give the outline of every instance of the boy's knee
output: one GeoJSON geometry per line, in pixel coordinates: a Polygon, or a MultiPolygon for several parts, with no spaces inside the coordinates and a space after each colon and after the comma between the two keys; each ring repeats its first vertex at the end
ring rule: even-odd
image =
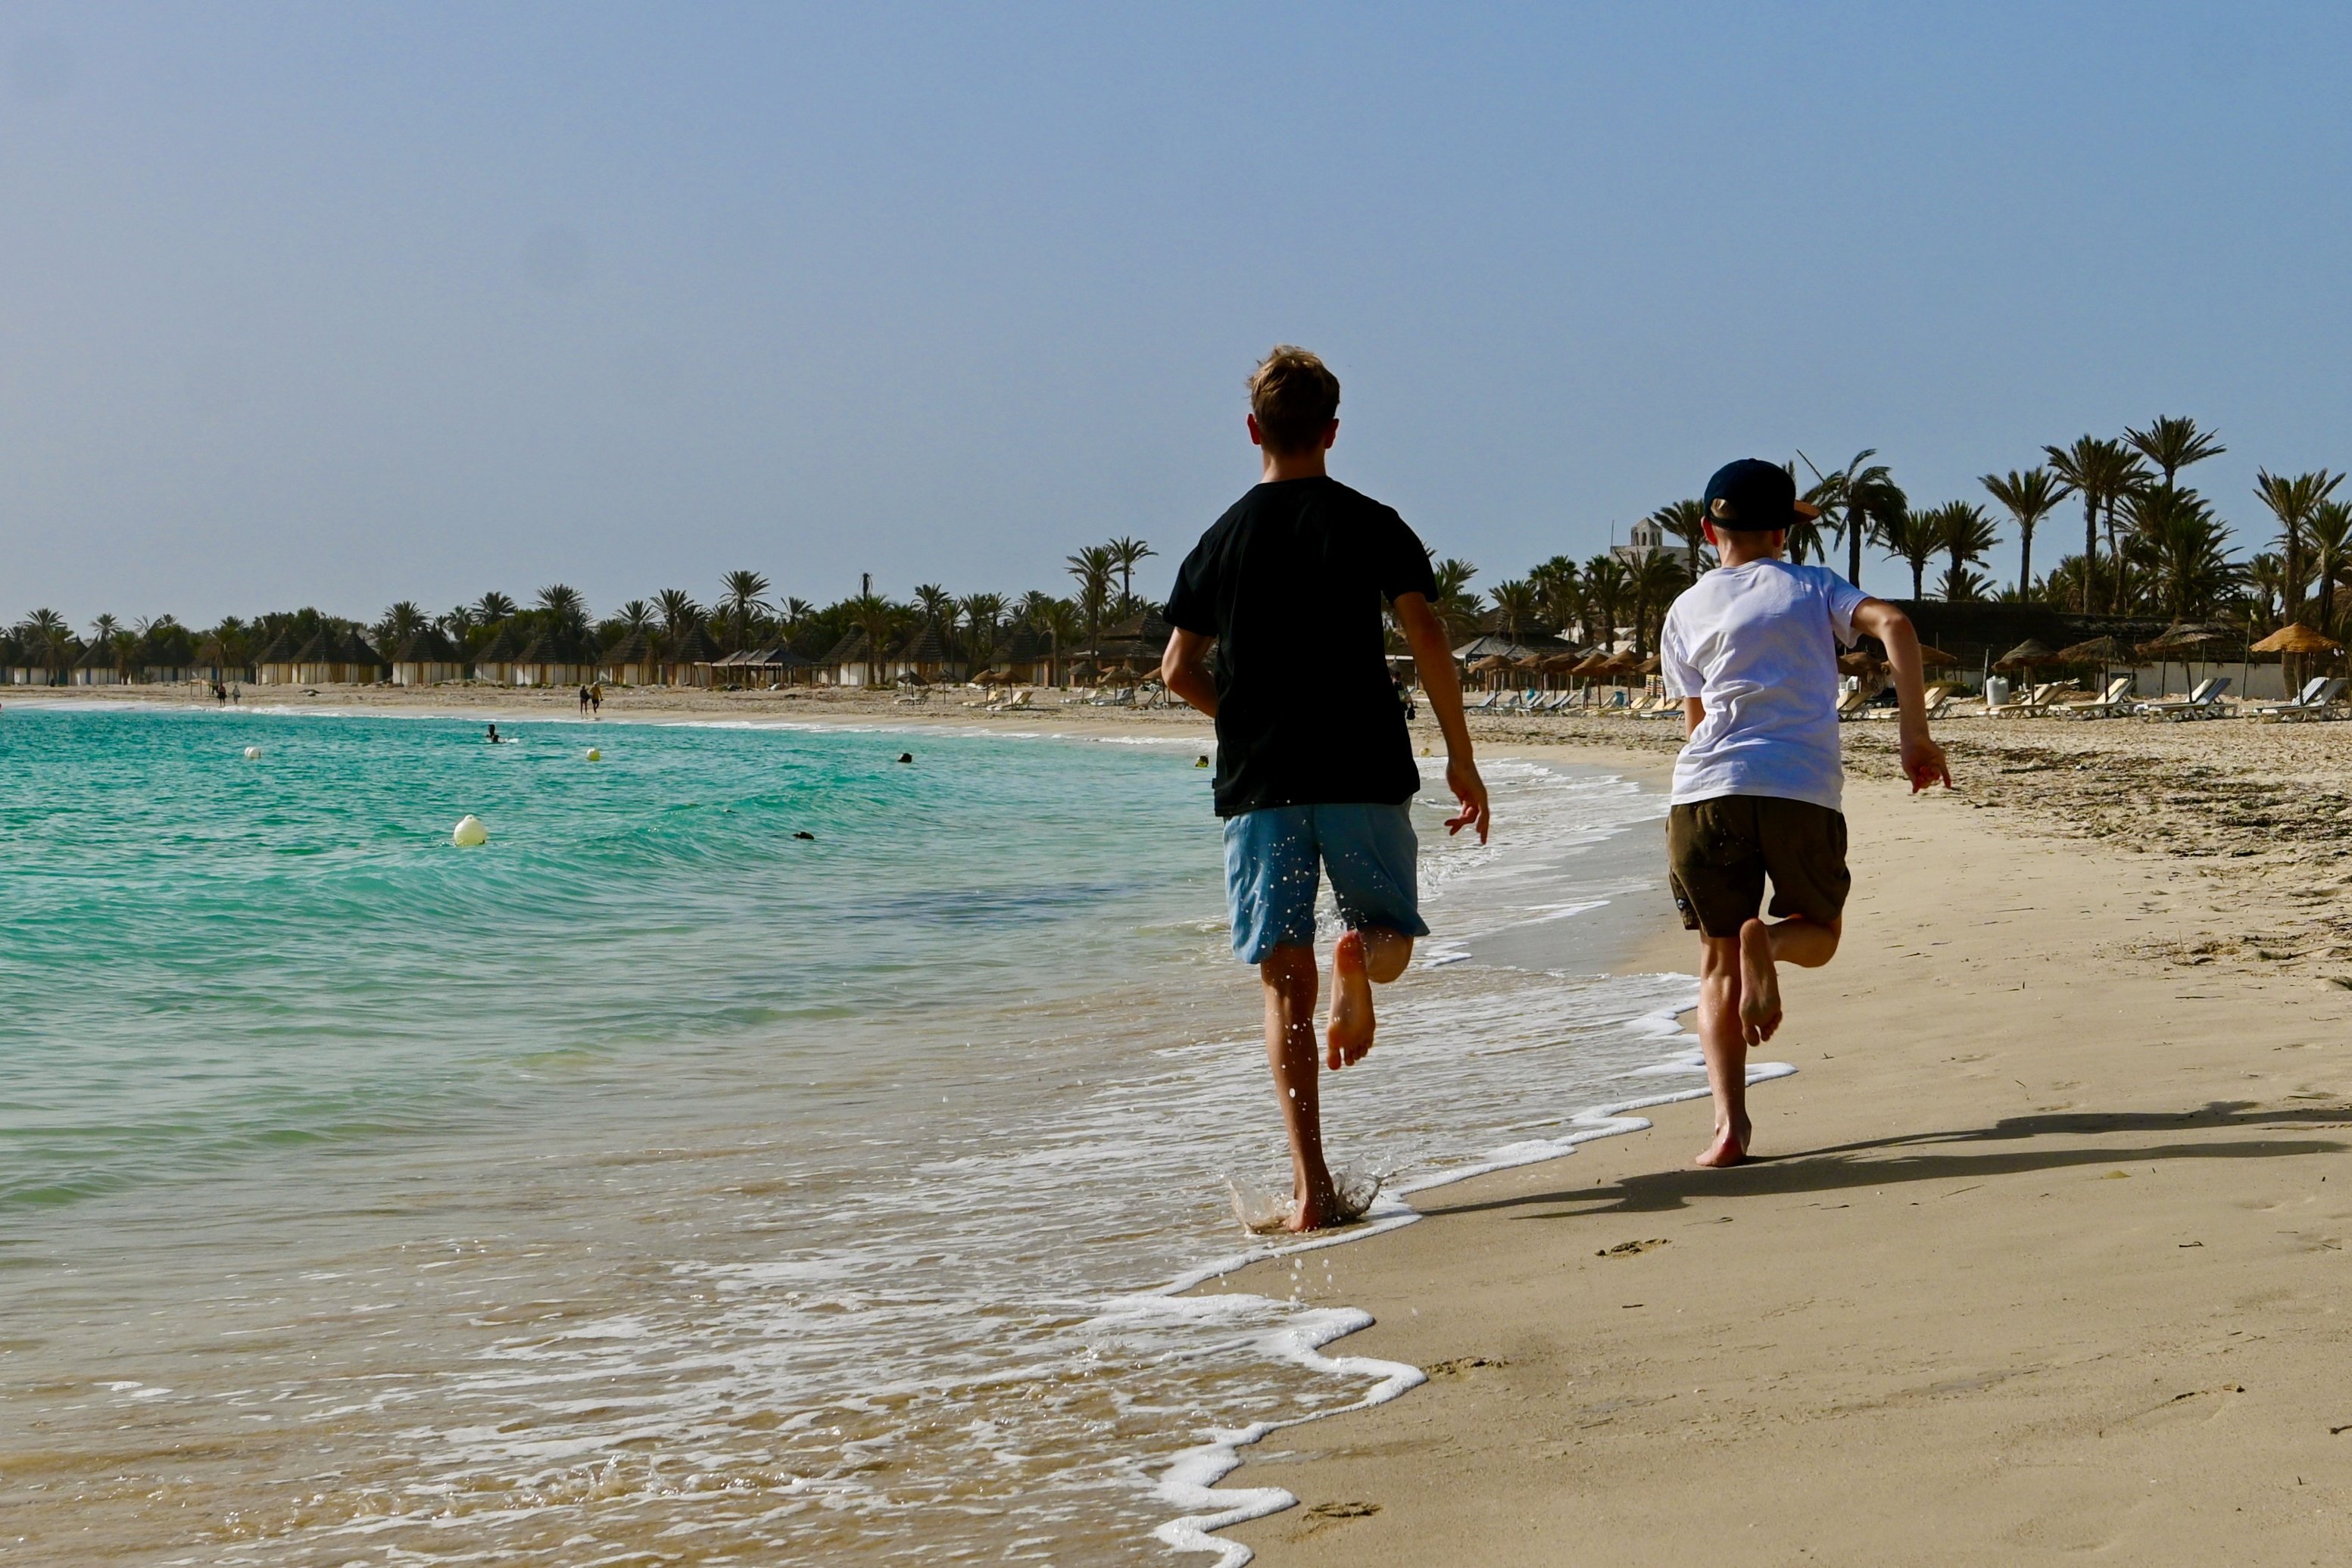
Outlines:
{"type": "Polygon", "coordinates": [[[1276,946],[1259,965],[1262,980],[1269,988],[1295,991],[1302,987],[1311,993],[1318,983],[1314,950],[1310,946],[1276,946]]]}

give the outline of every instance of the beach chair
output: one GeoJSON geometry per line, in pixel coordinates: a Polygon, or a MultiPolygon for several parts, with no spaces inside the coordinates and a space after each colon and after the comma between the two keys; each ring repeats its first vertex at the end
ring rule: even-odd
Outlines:
{"type": "MultiPolygon", "coordinates": [[[[1948,684],[1936,684],[1926,686],[1923,693],[1926,716],[1931,721],[1946,717],[1952,704],[1953,686],[1948,684]]],[[[1900,717],[1899,706],[1878,708],[1866,706],[1856,716],[1876,721],[1895,720],[1900,717]]]]}
{"type": "Polygon", "coordinates": [[[1998,708],[1988,707],[1988,713],[1995,716],[2011,717],[2032,717],[2044,716],[2058,694],[2066,688],[2065,683],[2048,683],[2036,685],[2025,695],[1998,708]]]}
{"type": "Polygon", "coordinates": [[[1498,692],[1489,692],[1482,700],[1465,705],[1465,711],[1485,711],[1493,709],[1502,694],[1498,692]]]}
{"type": "Polygon", "coordinates": [[[2087,719],[2122,716],[2134,706],[2130,695],[2134,679],[2127,675],[2112,678],[2103,695],[2099,697],[2077,701],[2062,702],[2052,705],[2053,710],[2063,716],[2087,719]]]}
{"type": "Polygon", "coordinates": [[[1851,721],[1862,716],[1869,701],[1869,696],[1857,686],[1843,694],[1836,710],[1836,716],[1840,722],[1851,721]]]}
{"type": "Polygon", "coordinates": [[[2332,716],[2332,710],[2343,703],[2347,683],[2344,678],[2313,677],[2294,698],[2284,702],[2241,708],[2241,712],[2273,722],[2284,722],[2332,716]]]}
{"type": "Polygon", "coordinates": [[[2210,677],[2197,685],[2185,700],[2163,700],[2139,704],[2134,711],[2141,716],[2171,720],[2212,717],[2224,712],[2220,701],[2231,685],[2231,677],[2210,677]]]}
{"type": "Polygon", "coordinates": [[[1679,719],[1685,715],[1684,699],[1678,696],[1660,692],[1647,710],[1636,716],[1645,719],[1679,719]]]}

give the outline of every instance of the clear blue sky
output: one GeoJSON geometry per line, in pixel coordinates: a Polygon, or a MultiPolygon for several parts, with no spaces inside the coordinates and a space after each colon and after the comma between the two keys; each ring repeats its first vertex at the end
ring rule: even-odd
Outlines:
{"type": "Polygon", "coordinates": [[[2346,186],[2352,9],[2247,5],[1338,6],[118,5],[79,1],[0,15],[0,620],[38,605],[198,620],[310,602],[352,616],[570,580],[598,608],[747,565],[820,602],[856,589],[1064,587],[1062,557],[1114,532],[1150,538],[1148,589],[1255,473],[1240,429],[1245,371],[1277,339],[1325,352],[1347,388],[1336,473],[1397,506],[1439,551],[1476,560],[1485,585],[1559,550],[1583,556],[1736,455],[1836,462],[1874,444],[1918,503],[1979,495],[1975,475],[2032,463],[2042,444],[2182,412],[2219,428],[2231,452],[2191,473],[2250,541],[2268,534],[2248,488],[2255,467],[2352,466],[2346,186]]]}

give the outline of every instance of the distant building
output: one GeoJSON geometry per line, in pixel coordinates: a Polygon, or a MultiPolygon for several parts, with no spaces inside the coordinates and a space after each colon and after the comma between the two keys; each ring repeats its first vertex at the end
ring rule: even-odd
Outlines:
{"type": "Polygon", "coordinates": [[[1612,555],[1628,565],[1637,567],[1653,556],[1669,549],[1664,530],[1655,521],[1645,519],[1633,526],[1628,544],[1612,546],[1612,555]]]}

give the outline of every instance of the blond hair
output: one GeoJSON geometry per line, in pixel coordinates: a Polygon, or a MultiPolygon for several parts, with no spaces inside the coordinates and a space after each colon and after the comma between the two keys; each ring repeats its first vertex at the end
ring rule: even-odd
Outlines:
{"type": "Polygon", "coordinates": [[[1286,344],[1276,346],[1247,379],[1250,400],[1263,444],[1269,450],[1286,454],[1310,451],[1321,445],[1324,431],[1337,414],[1340,394],[1339,380],[1317,355],[1302,348],[1286,344]]]}

